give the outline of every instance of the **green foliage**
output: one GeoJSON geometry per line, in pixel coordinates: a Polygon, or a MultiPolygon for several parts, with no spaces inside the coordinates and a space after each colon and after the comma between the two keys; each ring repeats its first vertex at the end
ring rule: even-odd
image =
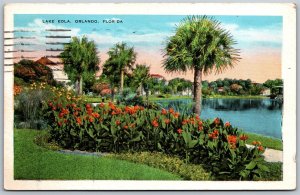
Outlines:
{"type": "Polygon", "coordinates": [[[257,178],[256,176],[255,180],[260,181],[282,181],[283,179],[283,164],[280,162],[264,162],[263,165],[269,168],[269,170],[268,172],[264,172],[262,173],[260,178],[257,178]]]}
{"type": "Polygon", "coordinates": [[[136,60],[136,54],[133,47],[128,47],[126,43],[117,43],[107,52],[108,56],[109,56],[103,66],[103,73],[110,82],[111,86],[117,86],[119,82],[120,83],[119,87],[121,92],[123,89],[124,76],[128,71],[133,69],[133,66],[136,60]]]}
{"type": "Polygon", "coordinates": [[[251,133],[245,133],[248,135],[249,139],[247,139],[246,143],[249,144],[250,144],[254,141],[259,141],[263,143],[266,148],[269,148],[277,150],[283,150],[283,144],[282,140],[275,138],[271,137],[267,137],[262,135],[251,133]]]}
{"type": "Polygon", "coordinates": [[[49,150],[34,143],[35,137],[42,134],[46,136],[47,132],[23,129],[18,130],[14,130],[14,179],[21,180],[181,180],[181,178],[177,175],[169,173],[165,171],[142,165],[125,161],[108,158],[104,156],[99,157],[97,156],[89,156],[65,154],[49,150]]]}
{"type": "Polygon", "coordinates": [[[247,148],[245,144],[246,137],[241,134],[237,128],[233,128],[228,122],[224,124],[220,119],[202,121],[197,115],[182,115],[172,109],[158,111],[138,106],[125,106],[118,107],[111,103],[107,105],[102,103],[95,107],[89,104],[79,104],[57,100],[56,102],[48,102],[47,117],[51,126],[51,139],[56,141],[59,145],[65,148],[117,153],[121,152],[156,151],[163,152],[169,155],[176,155],[183,159],[188,163],[203,164],[207,165],[206,169],[210,171],[214,177],[220,180],[228,180],[235,179],[252,180],[255,176],[259,176],[263,171],[267,171],[266,167],[261,165],[263,158],[261,155],[264,149],[260,144],[256,144],[254,148],[247,148]]]}
{"type": "Polygon", "coordinates": [[[19,85],[20,86],[28,85],[35,82],[45,82],[50,85],[56,85],[56,81],[53,79],[53,75],[52,70],[48,67],[44,65],[35,62],[31,60],[26,60],[24,59],[14,64],[14,78],[15,84],[19,85]]]}
{"type": "Polygon", "coordinates": [[[81,39],[77,37],[73,37],[69,44],[64,44],[64,51],[60,55],[61,58],[64,64],[64,70],[73,84],[77,83],[77,93],[82,95],[82,87],[80,83],[84,86],[86,90],[90,89],[95,81],[95,72],[99,69],[98,65],[100,60],[99,59],[95,43],[93,41],[89,41],[86,36],[81,39]]]}
{"type": "Polygon", "coordinates": [[[179,158],[174,156],[170,156],[159,152],[140,152],[136,153],[129,153],[111,154],[109,157],[117,159],[125,160],[137,163],[145,164],[149,166],[157,168],[179,175],[185,180],[201,180],[203,181],[212,180],[212,178],[209,173],[205,171],[201,165],[190,164],[186,164],[184,161],[179,158]]]}

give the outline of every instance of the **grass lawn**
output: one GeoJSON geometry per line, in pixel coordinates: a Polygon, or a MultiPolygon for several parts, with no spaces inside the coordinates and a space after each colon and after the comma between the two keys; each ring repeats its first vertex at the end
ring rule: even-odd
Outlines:
{"type": "Polygon", "coordinates": [[[245,132],[245,134],[249,136],[249,138],[246,142],[247,144],[251,144],[254,141],[260,141],[264,147],[265,147],[278,150],[283,150],[283,145],[282,140],[276,138],[268,137],[262,135],[251,133],[245,132]]]}
{"type": "Polygon", "coordinates": [[[26,179],[31,180],[44,179],[55,180],[53,179],[70,180],[76,180],[85,179],[90,180],[94,179],[99,180],[181,180],[180,176],[158,169],[143,165],[104,157],[86,156],[63,154],[37,146],[33,141],[35,136],[44,132],[33,130],[14,130],[14,179],[26,179]]]}

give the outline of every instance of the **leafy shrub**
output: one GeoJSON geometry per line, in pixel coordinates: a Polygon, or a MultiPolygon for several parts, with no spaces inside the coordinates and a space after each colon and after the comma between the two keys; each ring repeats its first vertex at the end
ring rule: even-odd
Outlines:
{"type": "Polygon", "coordinates": [[[113,158],[130,161],[137,163],[141,163],[153,167],[165,170],[172,173],[177,174],[184,178],[186,180],[211,180],[212,178],[209,173],[206,172],[201,165],[190,164],[186,164],[184,161],[177,157],[167,155],[162,153],[156,152],[141,152],[137,153],[129,153],[111,154],[107,157],[113,158]]]}
{"type": "Polygon", "coordinates": [[[156,151],[163,152],[170,155],[176,155],[185,160],[186,163],[203,164],[207,165],[205,168],[212,172],[214,177],[221,180],[240,179],[251,180],[256,176],[260,176],[261,172],[268,171],[268,168],[262,164],[263,160],[262,154],[264,149],[259,142],[255,142],[253,148],[247,148],[244,141],[249,138],[236,129],[232,127],[229,122],[224,123],[218,117],[214,121],[206,120],[202,120],[196,115],[182,115],[173,109],[157,111],[139,106],[124,106],[118,107],[112,103],[106,104],[100,103],[96,108],[89,104],[78,104],[57,99],[55,102],[48,102],[47,108],[48,112],[46,117],[49,121],[51,138],[64,148],[117,153],[121,152],[156,151]]]}

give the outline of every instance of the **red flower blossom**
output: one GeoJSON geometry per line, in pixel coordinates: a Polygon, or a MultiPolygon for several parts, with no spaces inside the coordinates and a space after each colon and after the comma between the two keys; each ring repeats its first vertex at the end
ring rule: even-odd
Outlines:
{"type": "Polygon", "coordinates": [[[128,129],[128,126],[126,125],[122,128],[127,129],[128,129]]]}
{"type": "Polygon", "coordinates": [[[242,135],[239,137],[241,138],[239,139],[244,141],[248,139],[248,136],[246,135],[242,135]]]}
{"type": "Polygon", "coordinates": [[[54,105],[52,104],[54,103],[50,102],[48,103],[49,107],[52,107],[54,105]]]}
{"type": "Polygon", "coordinates": [[[200,118],[199,115],[196,115],[195,119],[196,117],[196,121],[197,119],[199,122],[200,118]]]}
{"type": "Polygon", "coordinates": [[[166,119],[164,120],[165,124],[169,124],[170,123],[170,119],[166,119]]]}
{"type": "Polygon", "coordinates": [[[184,131],[183,130],[179,128],[177,131],[178,134],[180,134],[184,131]]]}
{"type": "Polygon", "coordinates": [[[73,115],[75,116],[78,116],[79,113],[76,111],[76,113],[75,111],[73,115]]]}
{"type": "Polygon", "coordinates": [[[220,124],[220,119],[219,118],[215,118],[214,121],[215,124],[218,125],[220,124]]]}
{"type": "Polygon", "coordinates": [[[161,113],[162,115],[166,115],[167,114],[167,110],[163,109],[162,109],[161,113]]]}
{"type": "Polygon", "coordinates": [[[92,108],[91,107],[91,105],[90,104],[86,104],[86,109],[92,108]]]}
{"type": "Polygon", "coordinates": [[[203,126],[198,126],[198,130],[201,131],[203,130],[203,126]]]}
{"type": "Polygon", "coordinates": [[[229,144],[236,144],[237,140],[237,136],[233,135],[228,135],[227,138],[229,144]]]}
{"type": "Polygon", "coordinates": [[[226,122],[224,126],[226,127],[230,127],[231,126],[230,122],[226,122]]]}
{"type": "Polygon", "coordinates": [[[117,127],[118,126],[122,123],[118,120],[116,122],[117,127]]]}
{"type": "Polygon", "coordinates": [[[62,126],[62,122],[58,122],[58,126],[62,126]]]}
{"type": "Polygon", "coordinates": [[[53,105],[52,110],[55,111],[56,109],[55,105],[54,107],[53,105]]]}
{"type": "Polygon", "coordinates": [[[151,123],[154,127],[158,127],[159,125],[157,121],[155,120],[154,119],[151,123]]]}
{"type": "Polygon", "coordinates": [[[59,118],[63,118],[64,117],[64,113],[62,112],[59,113],[59,118]]]}
{"type": "Polygon", "coordinates": [[[170,114],[174,113],[174,109],[172,108],[170,108],[169,111],[169,113],[172,113],[170,114]]]}

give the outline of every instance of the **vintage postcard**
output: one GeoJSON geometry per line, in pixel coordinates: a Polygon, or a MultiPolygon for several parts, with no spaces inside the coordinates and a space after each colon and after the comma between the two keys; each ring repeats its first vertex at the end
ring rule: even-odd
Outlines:
{"type": "Polygon", "coordinates": [[[4,187],[8,190],[292,190],[296,188],[296,6],[292,4],[251,4],[152,3],[112,4],[7,4],[4,9],[4,147],[4,187]]]}

